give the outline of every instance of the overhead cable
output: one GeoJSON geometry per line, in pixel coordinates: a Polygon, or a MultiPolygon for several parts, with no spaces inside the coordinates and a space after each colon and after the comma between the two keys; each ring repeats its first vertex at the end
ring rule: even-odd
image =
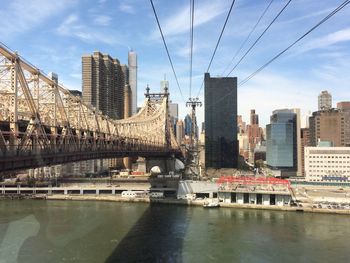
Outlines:
{"type": "Polygon", "coordinates": [[[329,19],[346,6],[350,3],[350,0],[346,0],[348,1],[345,1],[335,9],[329,14],[301,36],[286,48],[280,52],[262,66],[239,83],[239,86],[242,86],[257,74],[282,55],[296,44],[305,37],[310,34],[310,33],[321,25],[329,19]]]}
{"type": "Polygon", "coordinates": [[[185,100],[180,87],[176,72],[175,71],[172,60],[170,56],[168,48],[166,43],[165,40],[160,23],[152,0],[150,0],[150,2],[152,6],[153,11],[157,22],[160,33],[164,44],[164,46],[166,50],[169,61],[171,65],[172,70],[176,81],[177,85],[178,88],[183,101],[185,102],[185,100]]]}
{"type": "MultiPolygon", "coordinates": [[[[222,29],[219,37],[215,47],[214,51],[212,55],[208,66],[206,72],[209,72],[209,70],[211,66],[212,62],[214,58],[218,47],[221,40],[221,38],[226,27],[226,25],[230,16],[231,12],[235,2],[235,0],[233,0],[230,7],[229,11],[227,15],[222,29]]],[[[197,98],[198,97],[200,93],[204,83],[204,81],[203,81],[201,86],[198,92],[197,98]]]]}
{"type": "Polygon", "coordinates": [[[190,18],[191,22],[190,20],[190,71],[189,82],[190,80],[189,89],[189,98],[191,98],[192,81],[193,63],[193,41],[194,17],[194,0],[191,0],[190,7],[190,14],[191,12],[190,18]]]}
{"type": "Polygon", "coordinates": [[[243,60],[249,53],[253,48],[259,41],[268,30],[274,23],[277,19],[283,12],[285,10],[292,0],[289,0],[283,7],[275,17],[266,28],[255,41],[251,46],[245,53],[241,58],[235,65],[227,75],[228,76],[232,73],[243,60]]]}
{"type": "Polygon", "coordinates": [[[225,75],[224,74],[228,69],[230,66],[234,61],[245,45],[254,31],[255,31],[256,27],[258,26],[260,22],[267,12],[274,0],[271,0],[260,16],[259,18],[253,27],[250,32],[240,46],[233,57],[230,62],[224,70],[221,75],[225,75]]]}

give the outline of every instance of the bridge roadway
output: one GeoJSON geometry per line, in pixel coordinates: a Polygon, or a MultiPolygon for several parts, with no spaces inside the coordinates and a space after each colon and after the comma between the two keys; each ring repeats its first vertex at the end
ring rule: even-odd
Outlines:
{"type": "Polygon", "coordinates": [[[80,161],[95,159],[120,158],[118,157],[136,157],[141,156],[147,158],[167,158],[172,156],[177,157],[181,157],[181,153],[178,151],[171,151],[164,149],[162,149],[152,151],[150,150],[146,151],[132,150],[98,151],[95,152],[91,151],[67,152],[61,153],[50,153],[33,155],[29,152],[28,155],[14,156],[0,156],[0,172],[4,172],[9,171],[25,169],[41,167],[80,161]]]}
{"type": "Polygon", "coordinates": [[[172,129],[172,124],[169,117],[168,93],[152,94],[147,91],[144,105],[137,114],[128,118],[115,120],[110,118],[94,107],[83,102],[81,98],[73,95],[70,91],[57,82],[23,59],[19,55],[0,44],[0,172],[38,167],[92,159],[114,158],[134,156],[151,157],[161,157],[182,156],[172,129]]]}

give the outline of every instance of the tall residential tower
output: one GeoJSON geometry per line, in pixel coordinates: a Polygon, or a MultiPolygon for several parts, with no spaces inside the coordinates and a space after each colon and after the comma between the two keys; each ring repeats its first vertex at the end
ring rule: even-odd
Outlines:
{"type": "Polygon", "coordinates": [[[119,119],[124,117],[124,94],[125,78],[119,60],[112,58],[110,55],[101,53],[97,51],[90,55],[84,55],[82,58],[82,93],[83,101],[93,106],[104,114],[114,119],[119,119]]]}
{"type": "Polygon", "coordinates": [[[129,83],[131,90],[132,95],[130,96],[132,97],[131,101],[131,111],[132,115],[136,114],[137,112],[137,54],[135,51],[131,50],[128,54],[128,58],[129,76],[129,83]]]}

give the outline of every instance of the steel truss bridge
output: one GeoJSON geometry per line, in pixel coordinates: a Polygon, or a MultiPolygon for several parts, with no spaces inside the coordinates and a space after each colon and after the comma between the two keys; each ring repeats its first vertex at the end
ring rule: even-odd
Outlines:
{"type": "Polygon", "coordinates": [[[168,98],[167,94],[155,100],[148,95],[141,110],[135,115],[127,119],[115,120],[104,115],[93,107],[83,102],[81,98],[73,95],[64,87],[48,77],[35,67],[21,58],[18,54],[1,45],[0,46],[0,172],[44,166],[91,159],[111,158],[132,156],[155,157],[166,157],[182,155],[173,133],[168,112],[168,98]]]}

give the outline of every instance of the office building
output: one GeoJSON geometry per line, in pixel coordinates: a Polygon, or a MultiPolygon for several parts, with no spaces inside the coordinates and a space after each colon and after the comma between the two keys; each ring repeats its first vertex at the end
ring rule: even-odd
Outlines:
{"type": "Polygon", "coordinates": [[[78,90],[69,90],[70,93],[75,96],[82,98],[82,92],[78,90]]]}
{"type": "Polygon", "coordinates": [[[280,170],[282,176],[290,176],[301,175],[302,166],[301,157],[300,113],[300,109],[283,109],[279,110],[274,110],[269,122],[271,123],[266,126],[266,159],[268,167],[274,170],[280,170]]]}
{"type": "Polygon", "coordinates": [[[237,140],[238,138],[239,148],[239,155],[240,155],[245,159],[243,160],[248,160],[249,158],[249,141],[248,134],[246,133],[240,132],[242,133],[238,133],[237,140]]]}
{"type": "Polygon", "coordinates": [[[344,102],[338,102],[337,105],[337,109],[338,109],[342,112],[343,116],[344,124],[344,146],[350,146],[350,102],[348,101],[344,102]]]}
{"type": "Polygon", "coordinates": [[[237,122],[237,77],[226,77],[212,78],[209,73],[205,73],[204,79],[205,99],[205,168],[236,168],[238,160],[237,122]]]}
{"type": "Polygon", "coordinates": [[[301,131],[301,153],[302,171],[302,176],[305,176],[305,147],[311,146],[310,145],[310,137],[309,128],[302,128],[301,131]]]}
{"type": "Polygon", "coordinates": [[[128,58],[129,78],[129,84],[131,89],[132,95],[132,100],[131,98],[132,104],[131,106],[132,110],[132,115],[135,115],[137,112],[137,54],[135,51],[131,50],[128,54],[128,58]]]}
{"type": "Polygon", "coordinates": [[[169,113],[170,117],[174,118],[176,121],[178,118],[178,105],[177,103],[173,103],[170,101],[168,105],[169,107],[169,113]]]}
{"type": "Polygon", "coordinates": [[[84,102],[93,106],[99,111],[113,119],[119,119],[124,117],[124,92],[125,78],[120,64],[118,60],[113,58],[107,54],[103,54],[97,51],[90,55],[84,55],[82,58],[82,96],[84,102]]]}
{"type": "Polygon", "coordinates": [[[176,138],[178,145],[181,145],[184,137],[184,124],[182,120],[178,120],[176,124],[176,138]]]}
{"type": "Polygon", "coordinates": [[[247,127],[248,127],[244,121],[241,115],[237,115],[237,136],[239,148],[239,155],[243,157],[245,161],[249,159],[249,140],[247,131],[247,127]]]}
{"type": "Polygon", "coordinates": [[[305,147],[305,177],[306,181],[317,182],[335,182],[339,183],[344,182],[350,183],[350,147],[305,147]]]}
{"type": "Polygon", "coordinates": [[[191,135],[192,125],[192,120],[190,115],[188,113],[185,117],[184,122],[185,135],[191,136],[189,135],[191,135]]]}
{"type": "Polygon", "coordinates": [[[259,160],[266,161],[266,145],[259,144],[257,145],[256,146],[254,150],[254,163],[259,160]]]}
{"type": "Polygon", "coordinates": [[[238,134],[241,134],[246,132],[246,122],[243,121],[242,115],[237,115],[237,122],[238,130],[238,134]]]}
{"type": "Polygon", "coordinates": [[[162,80],[160,83],[160,92],[163,93],[169,92],[169,81],[167,80],[162,80]]]}
{"type": "Polygon", "coordinates": [[[324,110],[328,110],[332,108],[332,98],[331,94],[327,91],[323,91],[319,94],[318,99],[318,109],[319,111],[324,110]]]}
{"type": "Polygon", "coordinates": [[[259,119],[258,114],[256,114],[254,109],[252,109],[250,113],[250,123],[247,127],[248,138],[249,142],[249,161],[250,163],[254,163],[254,150],[257,144],[259,144],[263,139],[263,131],[261,127],[259,127],[259,119]]]}
{"type": "Polygon", "coordinates": [[[329,109],[331,110],[314,112],[310,118],[309,116],[310,140],[310,146],[317,146],[318,141],[331,141],[335,147],[345,146],[350,143],[350,139],[345,137],[345,117],[346,113],[341,110],[335,109],[329,109]]]}
{"type": "Polygon", "coordinates": [[[171,100],[168,104],[169,110],[170,122],[171,122],[174,134],[176,137],[176,126],[178,119],[178,104],[176,103],[172,103],[171,100]]]}
{"type": "Polygon", "coordinates": [[[127,65],[122,65],[121,68],[123,73],[124,79],[124,118],[126,118],[131,117],[132,113],[132,92],[129,83],[129,69],[127,65]]]}

